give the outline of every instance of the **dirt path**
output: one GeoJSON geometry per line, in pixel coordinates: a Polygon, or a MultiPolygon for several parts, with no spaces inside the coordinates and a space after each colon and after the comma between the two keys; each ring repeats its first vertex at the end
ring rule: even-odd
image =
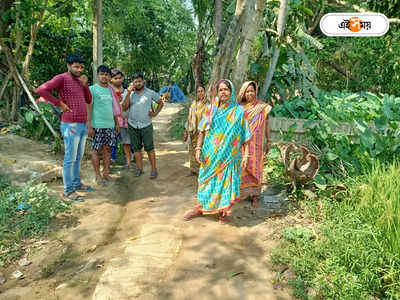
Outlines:
{"type": "MultiPolygon", "coordinates": [[[[178,105],[168,104],[154,122],[159,176],[157,180],[149,180],[150,166],[146,159],[144,166],[145,174],[136,179],[131,172],[121,171],[113,185],[89,195],[84,203],[75,205],[72,213],[60,217],[48,246],[38,253],[32,253],[30,257],[34,263],[25,271],[27,275],[22,281],[9,281],[0,291],[0,299],[91,299],[95,300],[120,299],[294,299],[287,290],[273,288],[275,274],[268,263],[270,251],[275,245],[272,235],[275,229],[274,223],[258,217],[247,203],[240,203],[234,207],[234,214],[229,225],[219,225],[215,216],[209,216],[186,222],[182,220],[184,213],[193,206],[196,187],[196,178],[183,176],[188,170],[188,160],[186,148],[180,141],[170,141],[167,135],[167,126],[172,115],[180,109],[178,105]],[[44,266],[51,270],[49,276],[43,277],[44,266]]],[[[85,165],[90,172],[83,174],[86,181],[93,178],[90,166],[85,165]]],[[[62,186],[58,182],[51,187],[61,193],[62,186]]],[[[16,268],[11,265],[5,272],[9,274],[16,268]]]]}

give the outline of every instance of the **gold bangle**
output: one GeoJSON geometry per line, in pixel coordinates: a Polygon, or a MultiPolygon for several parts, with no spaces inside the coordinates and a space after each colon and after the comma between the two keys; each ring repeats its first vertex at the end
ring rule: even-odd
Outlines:
{"type": "Polygon", "coordinates": [[[203,148],[199,147],[196,147],[195,150],[201,150],[203,148]]]}

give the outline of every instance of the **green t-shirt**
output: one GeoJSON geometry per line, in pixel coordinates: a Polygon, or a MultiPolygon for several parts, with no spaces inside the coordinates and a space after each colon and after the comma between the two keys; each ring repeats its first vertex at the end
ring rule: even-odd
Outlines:
{"type": "Polygon", "coordinates": [[[89,87],[92,95],[92,103],[93,107],[92,114],[92,128],[114,128],[115,126],[113,110],[112,101],[112,94],[109,88],[105,88],[99,85],[100,84],[96,84],[89,87]]]}

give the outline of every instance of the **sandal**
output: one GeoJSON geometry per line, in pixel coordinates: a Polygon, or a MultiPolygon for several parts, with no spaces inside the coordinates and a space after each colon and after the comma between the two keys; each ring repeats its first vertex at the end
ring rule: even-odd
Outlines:
{"type": "Polygon", "coordinates": [[[186,176],[187,177],[197,176],[197,173],[191,171],[187,173],[186,176]]]}
{"type": "Polygon", "coordinates": [[[113,182],[115,180],[113,178],[109,177],[104,177],[104,179],[103,180],[107,183],[113,182]]]}
{"type": "Polygon", "coordinates": [[[73,192],[67,195],[64,195],[64,198],[71,201],[78,202],[84,202],[84,201],[83,197],[76,193],[77,192],[73,192]]]}
{"type": "Polygon", "coordinates": [[[96,184],[100,186],[105,186],[106,182],[104,179],[96,179],[96,184]]]}
{"type": "Polygon", "coordinates": [[[151,172],[150,179],[153,179],[157,178],[158,174],[156,170],[155,170],[151,172]]]}
{"type": "Polygon", "coordinates": [[[91,186],[87,185],[81,184],[80,188],[79,188],[74,191],[81,192],[95,192],[95,188],[94,190],[91,186]]]}
{"type": "Polygon", "coordinates": [[[144,171],[140,169],[137,169],[135,175],[137,177],[141,176],[143,173],[144,175],[144,171]]]}
{"type": "Polygon", "coordinates": [[[190,221],[192,219],[196,217],[198,217],[202,216],[202,212],[196,209],[192,210],[184,216],[184,220],[186,221],[190,221]]]}

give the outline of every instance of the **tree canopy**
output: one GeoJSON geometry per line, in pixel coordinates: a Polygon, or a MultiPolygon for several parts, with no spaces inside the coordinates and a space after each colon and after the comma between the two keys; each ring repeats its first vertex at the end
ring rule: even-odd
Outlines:
{"type": "MultiPolygon", "coordinates": [[[[192,91],[195,84],[212,82],[220,76],[232,78],[237,85],[246,79],[253,79],[260,83],[263,100],[275,99],[284,100],[296,95],[313,98],[320,90],[370,91],[376,93],[400,94],[399,60],[400,54],[400,37],[399,3],[395,0],[383,1],[371,0],[362,2],[351,0],[320,0],[316,1],[298,0],[264,1],[258,0],[146,0],[140,1],[112,0],[103,2],[103,46],[104,64],[119,68],[130,77],[134,72],[143,71],[149,85],[158,90],[169,78],[173,79],[186,91],[192,91]],[[319,29],[319,20],[325,13],[342,11],[378,12],[386,15],[391,20],[389,32],[383,37],[361,38],[326,37],[319,29]],[[287,17],[278,19],[283,8],[287,9],[287,17]]],[[[93,2],[41,0],[17,1],[8,0],[1,3],[0,51],[1,75],[7,82],[0,90],[0,98],[12,98],[12,89],[19,86],[18,81],[7,78],[9,71],[20,70],[32,88],[65,70],[65,57],[72,52],[80,53],[87,60],[87,73],[91,79],[93,41],[92,36],[93,2]]]]}

